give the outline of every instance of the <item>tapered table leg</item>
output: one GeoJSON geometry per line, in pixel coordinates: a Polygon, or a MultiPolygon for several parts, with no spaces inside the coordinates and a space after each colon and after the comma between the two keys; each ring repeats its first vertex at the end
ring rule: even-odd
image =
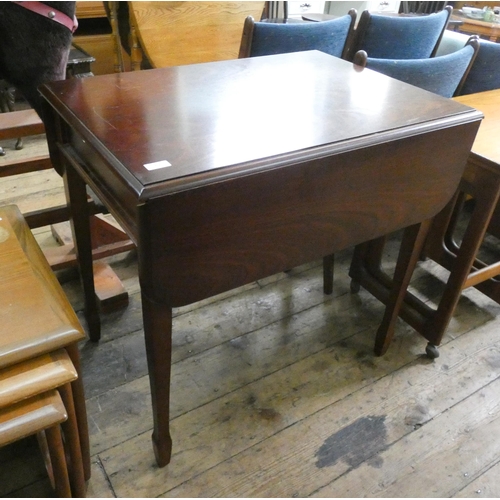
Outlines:
{"type": "Polygon", "coordinates": [[[172,308],[165,304],[161,304],[149,299],[142,291],[142,301],[146,351],[151,391],[154,427],[152,437],[154,451],[159,468],[170,463],[172,448],[172,442],[169,429],[169,411],[172,335],[172,308]]]}
{"type": "Polygon", "coordinates": [[[96,341],[100,339],[100,320],[95,292],[93,270],[93,264],[91,240],[91,235],[85,182],[80,177],[71,166],[67,165],[63,176],[67,200],[70,200],[70,218],[75,245],[75,249],[80,272],[80,277],[84,293],[85,307],[84,312],[89,332],[89,336],[92,341],[96,341]]]}

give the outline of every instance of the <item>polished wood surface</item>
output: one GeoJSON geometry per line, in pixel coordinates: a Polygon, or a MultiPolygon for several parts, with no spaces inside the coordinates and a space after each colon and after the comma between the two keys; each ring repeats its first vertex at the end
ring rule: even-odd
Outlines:
{"type": "Polygon", "coordinates": [[[12,406],[0,409],[0,445],[3,446],[11,442],[25,437],[66,420],[67,416],[66,410],[56,390],[45,394],[41,394],[12,406]]]}
{"type": "Polygon", "coordinates": [[[79,82],[55,82],[41,89],[52,128],[48,131],[53,160],[65,165],[65,179],[76,232],[90,327],[96,340],[99,336],[98,314],[94,306],[88,223],[84,202],[85,183],[89,183],[138,245],[145,336],[155,425],[153,437],[158,464],[165,465],[170,460],[171,444],[168,426],[172,307],[189,303],[318,258],[354,244],[409,226],[415,227],[438,212],[455,191],[482,115],[474,110],[371,71],[360,71],[348,62],[315,51],[99,77],[79,82]],[[257,105],[278,89],[286,95],[305,95],[294,106],[264,107],[257,105]],[[143,165],[166,160],[172,165],[150,171],[143,165]]]}
{"type": "Polygon", "coordinates": [[[0,407],[4,407],[34,395],[42,393],[73,381],[77,378],[77,373],[66,351],[64,350],[58,350],[11,366],[0,370],[0,407]]]}
{"type": "Polygon", "coordinates": [[[500,134],[500,89],[490,91],[456,97],[453,100],[479,110],[484,113],[484,117],[474,142],[472,152],[474,155],[478,155],[500,164],[500,141],[498,141],[500,134]]]}
{"type": "Polygon", "coordinates": [[[0,322],[2,326],[2,333],[0,343],[0,367],[5,367],[81,340],[85,335],[77,317],[67,300],[61,288],[18,210],[11,205],[0,209],[0,322]]]}
{"type": "Polygon", "coordinates": [[[132,32],[136,32],[141,47],[154,68],[231,59],[237,58],[245,19],[248,15],[260,20],[266,2],[251,1],[237,2],[197,2],[183,1],[165,2],[136,1],[129,4],[132,32]]]}

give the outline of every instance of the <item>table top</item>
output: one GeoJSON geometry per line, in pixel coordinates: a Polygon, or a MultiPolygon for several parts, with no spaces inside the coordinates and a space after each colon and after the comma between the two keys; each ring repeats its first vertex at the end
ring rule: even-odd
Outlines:
{"type": "Polygon", "coordinates": [[[456,97],[454,100],[461,103],[479,110],[484,114],[484,118],[481,124],[472,149],[473,153],[477,154],[499,164],[500,166],[500,142],[498,139],[500,136],[500,89],[490,91],[456,97]]]}
{"type": "Polygon", "coordinates": [[[285,156],[296,152],[300,156],[311,154],[312,150],[324,154],[367,146],[398,134],[409,136],[439,125],[442,120],[462,121],[470,109],[460,104],[342,60],[317,51],[304,52],[157,69],[54,82],[42,87],[42,94],[69,125],[103,154],[109,165],[139,193],[149,186],[161,185],[177,189],[187,189],[198,182],[214,182],[221,176],[245,175],[260,168],[271,168],[285,156]]]}
{"type": "Polygon", "coordinates": [[[85,335],[73,310],[70,305],[17,207],[13,205],[0,207],[0,323],[2,327],[0,338],[0,369],[8,366],[60,348],[83,339],[85,335]]]}
{"type": "MultiPolygon", "coordinates": [[[[84,195],[79,178],[89,185],[139,247],[141,288],[151,299],[177,307],[205,298],[428,219],[440,210],[456,190],[482,115],[477,110],[318,51],[309,51],[110,75],[56,82],[40,87],[47,106],[49,144],[53,149],[61,136],[64,143],[58,147],[73,168],[70,188],[84,195]],[[150,170],[143,165],[167,160],[171,166],[150,170]]],[[[73,212],[80,213],[82,195],[70,200],[73,212]]]]}

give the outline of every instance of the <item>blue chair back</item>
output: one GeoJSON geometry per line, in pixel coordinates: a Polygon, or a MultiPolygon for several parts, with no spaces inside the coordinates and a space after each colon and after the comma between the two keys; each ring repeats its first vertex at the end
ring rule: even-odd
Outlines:
{"type": "Polygon", "coordinates": [[[246,18],[239,57],[252,57],[311,50],[318,50],[340,58],[347,52],[347,42],[352,32],[357,12],[353,9],[346,15],[332,20],[317,22],[289,23],[255,22],[250,16],[246,18]]]}
{"type": "Polygon", "coordinates": [[[370,57],[384,59],[419,59],[433,57],[436,51],[444,31],[448,23],[452,8],[448,7],[437,13],[426,15],[392,15],[372,14],[368,11],[363,12],[358,24],[351,54],[355,54],[358,50],[364,50],[370,57]]]}
{"type": "Polygon", "coordinates": [[[442,56],[424,59],[379,59],[367,57],[364,51],[358,52],[355,57],[355,63],[399,80],[448,98],[458,93],[476,56],[479,44],[476,36],[470,38],[466,45],[458,51],[442,56]]]}
{"type": "Polygon", "coordinates": [[[465,81],[459,95],[471,94],[500,88],[500,44],[484,40],[480,40],[478,52],[465,81]]]}

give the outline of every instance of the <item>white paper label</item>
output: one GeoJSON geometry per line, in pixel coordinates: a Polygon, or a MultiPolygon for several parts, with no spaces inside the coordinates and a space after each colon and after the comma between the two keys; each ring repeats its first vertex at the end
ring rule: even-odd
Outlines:
{"type": "Polygon", "coordinates": [[[165,160],[155,162],[142,165],[146,168],[146,169],[150,171],[168,167],[172,166],[169,162],[165,160]]]}

